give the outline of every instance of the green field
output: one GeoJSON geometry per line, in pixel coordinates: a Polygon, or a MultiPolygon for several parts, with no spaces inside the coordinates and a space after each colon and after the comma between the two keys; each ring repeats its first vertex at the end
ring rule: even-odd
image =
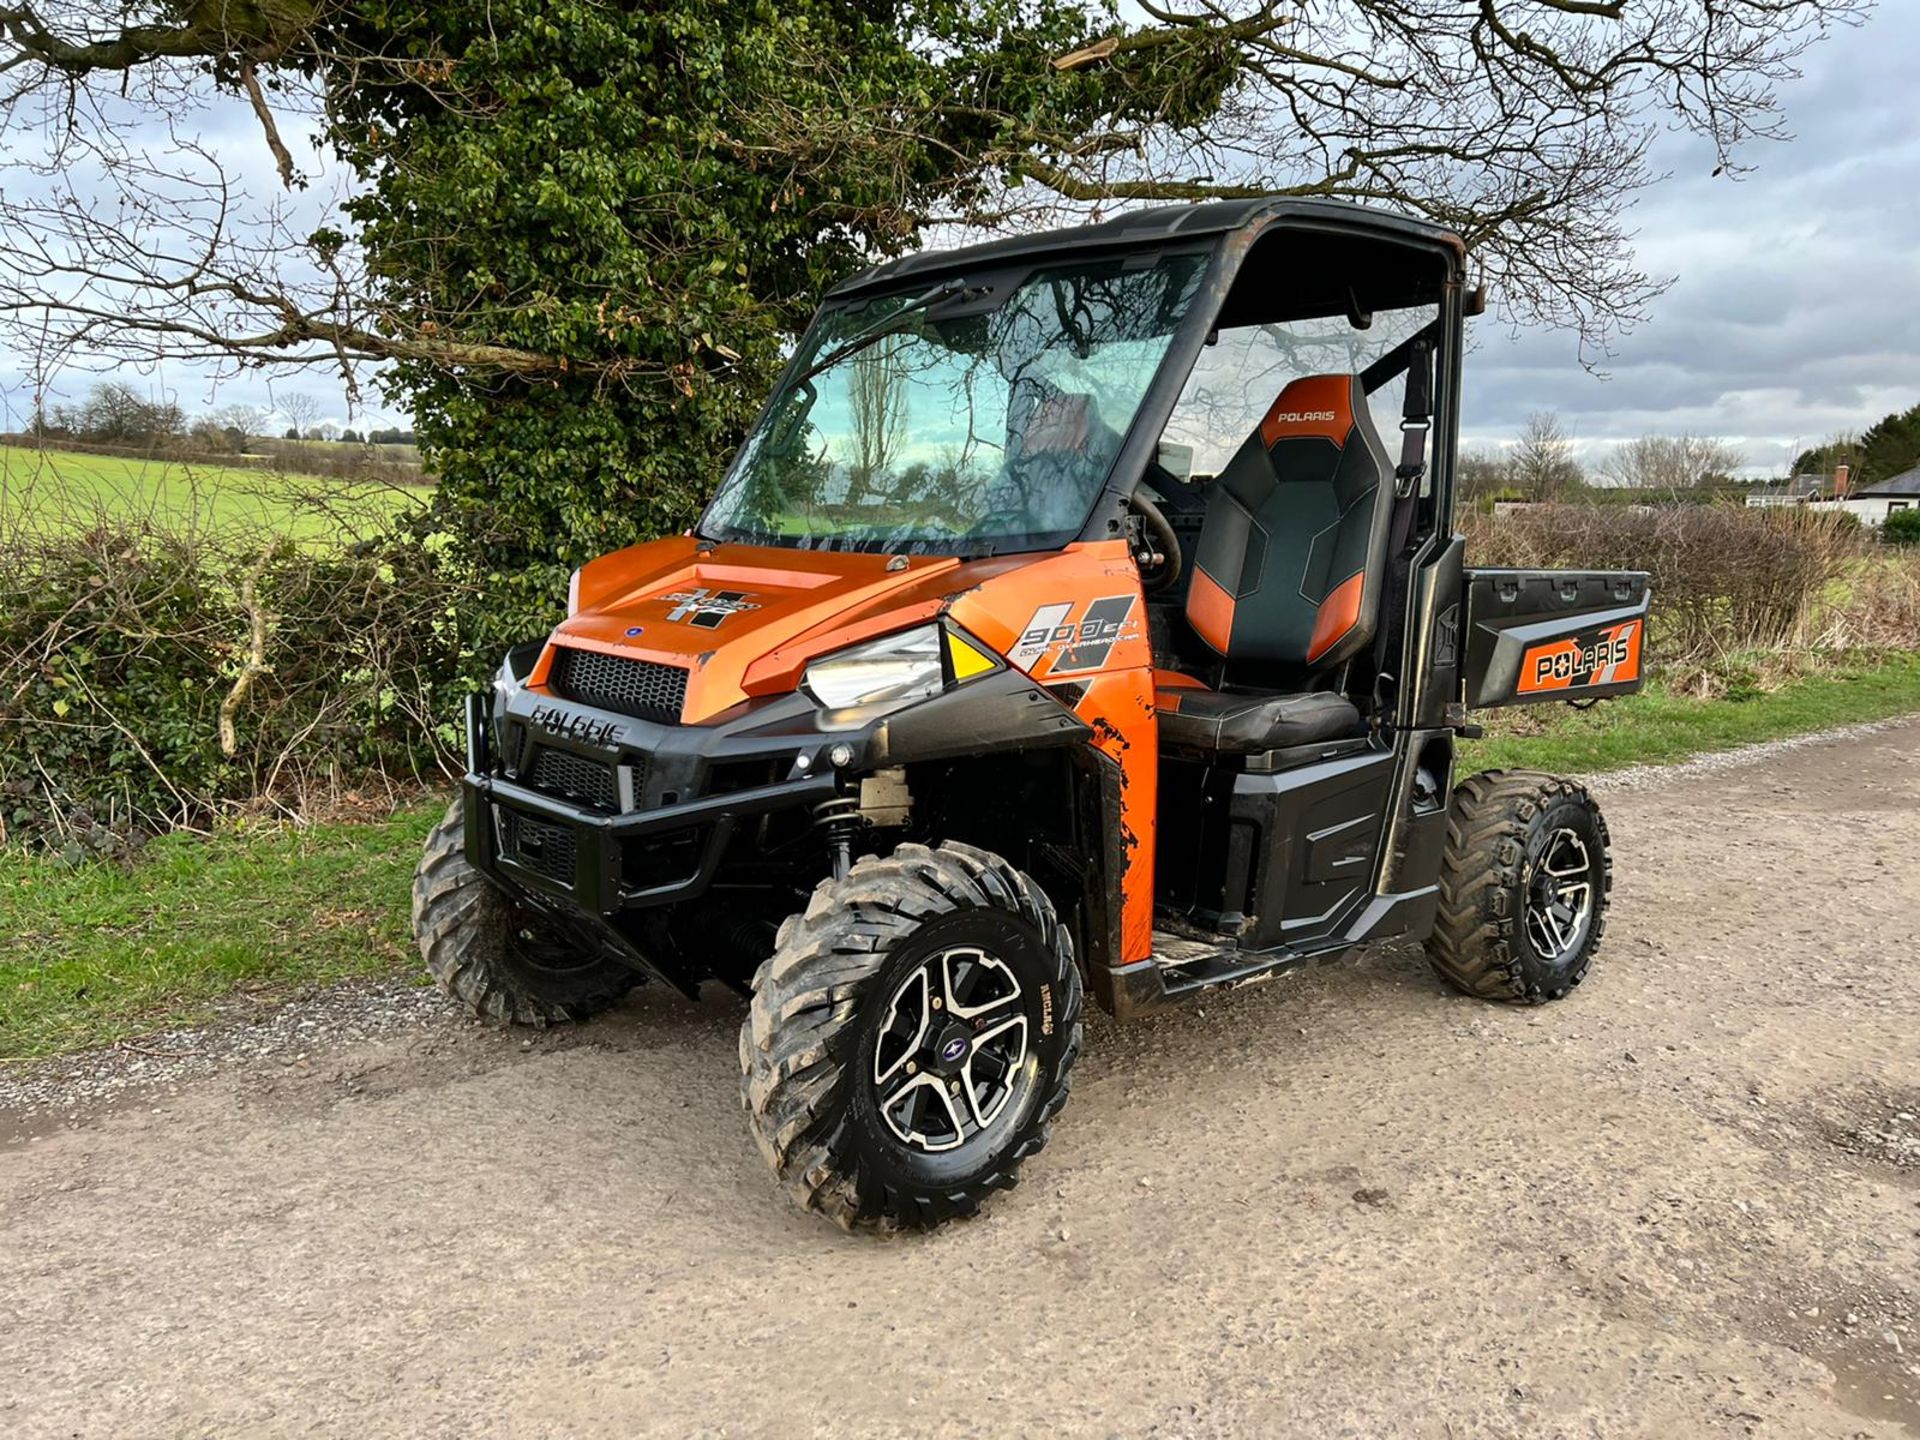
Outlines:
{"type": "Polygon", "coordinates": [[[73,531],[104,522],[146,524],[188,534],[236,536],[270,533],[310,542],[357,538],[376,530],[388,516],[426,501],[428,488],[355,482],[252,468],[214,466],[0,446],[0,534],[15,528],[43,531],[73,531]]]}

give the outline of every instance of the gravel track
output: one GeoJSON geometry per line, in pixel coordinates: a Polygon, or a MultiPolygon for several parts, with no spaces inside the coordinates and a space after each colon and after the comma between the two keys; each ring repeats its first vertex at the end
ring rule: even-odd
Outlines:
{"type": "Polygon", "coordinates": [[[1569,1001],[1537,1011],[1506,1011],[1440,992],[1416,951],[1387,949],[1120,1029],[1096,1019],[1055,1142],[983,1217],[922,1238],[849,1238],[785,1207],[743,1130],[733,1055],[740,1004],[718,994],[696,1006],[644,991],[606,1020],[568,1031],[501,1035],[460,1022],[431,992],[398,985],[330,990],[272,1015],[0,1073],[0,1435],[907,1435],[1920,1436],[1920,719],[1599,781],[1618,856],[1614,920],[1592,977],[1569,1001]]]}

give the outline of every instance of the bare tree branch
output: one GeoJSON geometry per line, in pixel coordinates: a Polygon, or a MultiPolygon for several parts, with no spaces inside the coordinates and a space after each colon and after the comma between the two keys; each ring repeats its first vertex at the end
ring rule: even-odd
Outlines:
{"type": "Polygon", "coordinates": [[[239,67],[239,77],[254,111],[261,124],[265,139],[275,159],[283,186],[293,188],[296,182],[296,172],[291,155],[281,138],[275,121],[259,82],[254,64],[249,60],[239,67]]]}
{"type": "MultiPolygon", "coordinates": [[[[791,71],[836,104],[744,89],[713,142],[753,169],[781,173],[828,222],[878,244],[905,244],[935,219],[1019,227],[1141,204],[1269,195],[1330,196],[1398,208],[1457,230],[1511,318],[1571,327],[1596,351],[1636,321],[1667,282],[1635,264],[1628,209],[1654,179],[1647,147],[1663,123],[1706,136],[1722,169],[1738,171],[1748,143],[1784,136],[1777,94],[1823,33],[1864,16],[1869,0],[1142,0],[1147,23],[1127,27],[1089,3],[1084,44],[993,61],[927,42],[928,98],[876,97],[843,84],[844,56],[793,48],[791,71]],[[857,159],[865,174],[899,175],[895,198],[852,203],[827,198],[837,169],[857,159]]],[[[0,128],[0,330],[45,367],[69,357],[146,362],[179,355],[244,367],[331,367],[349,380],[369,361],[529,377],[590,374],[607,383],[686,385],[686,366],[575,359],[501,341],[506,323],[554,302],[551,295],[505,294],[450,278],[428,301],[383,296],[340,207],[372,169],[428,163],[379,132],[329,193],[298,173],[282,127],[335,124],[347,98],[391,92],[484,117],[499,97],[463,90],[454,57],[368,54],[342,39],[353,13],[335,0],[186,0],[149,24],[67,0],[0,3],[0,128]],[[259,126],[280,184],[274,195],[250,195],[231,158],[196,139],[191,118],[243,100],[259,126]]],[[[674,196],[635,194],[623,220],[670,234],[674,196]]],[[[633,322],[626,294],[598,296],[609,337],[633,322]]],[[[429,273],[448,240],[424,234],[406,242],[429,273]]],[[[687,364],[731,364],[712,344],[687,364]]]]}

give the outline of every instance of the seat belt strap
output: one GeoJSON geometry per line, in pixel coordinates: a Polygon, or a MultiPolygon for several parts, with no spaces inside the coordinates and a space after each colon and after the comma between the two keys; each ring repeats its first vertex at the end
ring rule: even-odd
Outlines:
{"type": "Polygon", "coordinates": [[[1400,464],[1396,467],[1396,496],[1403,500],[1412,498],[1426,471],[1425,451],[1429,432],[1429,424],[1403,424],[1400,464]]]}
{"type": "Polygon", "coordinates": [[[1431,428],[1433,371],[1431,342],[1422,336],[1416,338],[1411,348],[1403,406],[1401,456],[1396,471],[1396,496],[1404,502],[1414,496],[1426,471],[1426,447],[1431,428]]]}

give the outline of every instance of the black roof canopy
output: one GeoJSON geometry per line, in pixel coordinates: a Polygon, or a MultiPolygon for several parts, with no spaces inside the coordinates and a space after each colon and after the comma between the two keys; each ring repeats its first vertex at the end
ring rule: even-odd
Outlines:
{"type": "Polygon", "coordinates": [[[888,290],[923,279],[955,272],[1067,257],[1076,253],[1149,247],[1179,240],[1202,238],[1275,222],[1290,222],[1448,248],[1458,254],[1464,249],[1458,236],[1442,226],[1396,213],[1326,198],[1256,198],[1170,206],[1125,212],[1104,222],[1005,237],[968,247],[911,253],[854,275],[829,292],[831,299],[888,290]]]}

